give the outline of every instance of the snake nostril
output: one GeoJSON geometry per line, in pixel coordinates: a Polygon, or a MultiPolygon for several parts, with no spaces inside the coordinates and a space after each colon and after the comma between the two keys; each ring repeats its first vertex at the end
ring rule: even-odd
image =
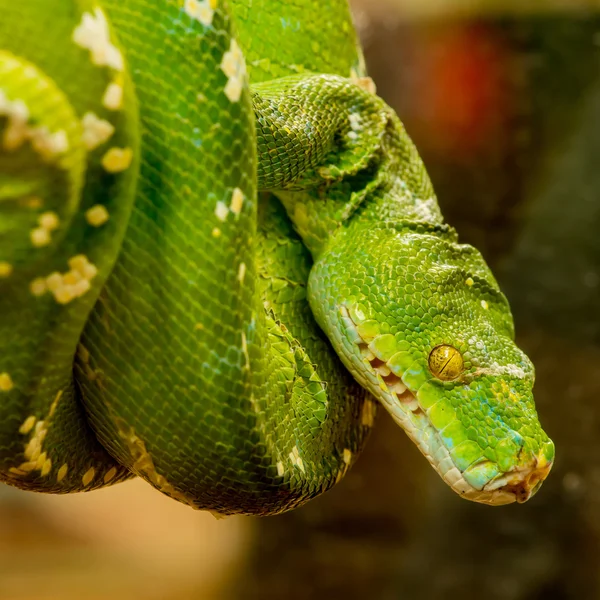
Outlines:
{"type": "Polygon", "coordinates": [[[512,440],[518,448],[516,455],[517,462],[519,461],[525,448],[525,440],[518,432],[514,431],[512,433],[512,440]]]}

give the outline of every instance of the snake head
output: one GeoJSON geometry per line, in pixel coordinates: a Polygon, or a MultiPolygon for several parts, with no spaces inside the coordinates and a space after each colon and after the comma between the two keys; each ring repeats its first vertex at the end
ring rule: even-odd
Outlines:
{"type": "Polygon", "coordinates": [[[374,229],[370,225],[368,232],[344,230],[316,261],[309,280],[309,297],[315,316],[353,376],[383,404],[453,490],[469,500],[495,505],[524,502],[534,495],[550,471],[554,458],[554,445],[540,426],[533,399],[534,369],[530,359],[515,345],[512,315],[506,299],[478,251],[470,246],[456,243],[456,235],[444,225],[435,229],[386,226],[374,229]]]}

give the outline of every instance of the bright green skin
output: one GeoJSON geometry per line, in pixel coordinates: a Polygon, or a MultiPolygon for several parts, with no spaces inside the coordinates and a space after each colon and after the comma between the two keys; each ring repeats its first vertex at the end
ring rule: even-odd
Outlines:
{"type": "MultiPolygon", "coordinates": [[[[534,490],[529,475],[545,478],[553,459],[553,446],[539,425],[532,400],[533,367],[513,342],[512,318],[506,301],[477,251],[456,244],[454,233],[442,221],[425,169],[396,116],[382,101],[347,78],[363,74],[346,2],[330,0],[215,2],[216,9],[191,16],[192,2],[38,0],[22,4],[0,0],[0,90],[9,101],[23,100],[29,111],[27,126],[65,132],[69,146],[45,161],[28,139],[14,148],[0,139],[0,255],[5,275],[0,281],[0,472],[2,480],[23,489],[59,493],[98,488],[138,474],[168,495],[191,506],[226,514],[272,514],[292,509],[329,488],[343,476],[363,446],[374,420],[375,406],[367,391],[381,401],[455,490],[470,499],[495,504],[527,499],[534,490]],[[122,48],[126,68],[92,65],[89,51],[72,40],[74,30],[100,6],[112,24],[109,43],[122,48]],[[69,271],[68,260],[82,253],[97,269],[89,290],[62,305],[53,291],[36,296],[29,286],[34,279],[69,271]],[[442,383],[427,370],[429,352],[439,344],[451,344],[463,354],[466,370],[456,381],[442,383]],[[91,112],[115,126],[114,134],[91,150],[81,140],[83,116],[91,112]],[[245,56],[253,91],[231,71],[227,58],[233,31],[245,56]],[[419,401],[410,408],[386,387],[394,379],[373,369],[385,361],[419,401]],[[47,210],[60,218],[48,244],[36,248],[29,235],[47,210]],[[111,147],[131,149],[133,160],[108,173],[101,159],[111,147]],[[124,87],[122,106],[105,107],[104,92],[113,81],[124,87]],[[86,222],[85,211],[98,204],[105,206],[111,218],[97,227],[86,222]],[[258,190],[275,192],[283,205],[258,190]],[[44,205],[26,204],[38,196],[44,205]]],[[[0,136],[15,119],[0,116],[0,136]]]]}

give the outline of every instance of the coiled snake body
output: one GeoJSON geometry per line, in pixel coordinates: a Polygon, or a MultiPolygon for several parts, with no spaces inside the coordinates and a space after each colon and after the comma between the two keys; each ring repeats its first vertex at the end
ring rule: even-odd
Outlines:
{"type": "Polygon", "coordinates": [[[273,514],[295,507],[329,488],[343,476],[361,450],[374,421],[377,401],[386,407],[453,490],[469,499],[496,505],[530,498],[550,470],[555,448],[539,425],[532,398],[533,366],[515,344],[510,308],[477,250],[457,243],[455,232],[444,223],[423,164],[396,115],[375,94],[365,74],[344,0],[239,0],[33,0],[22,4],[0,0],[0,411],[0,475],[4,482],[29,490],[59,493],[94,489],[138,475],[175,500],[223,514],[273,514]]]}

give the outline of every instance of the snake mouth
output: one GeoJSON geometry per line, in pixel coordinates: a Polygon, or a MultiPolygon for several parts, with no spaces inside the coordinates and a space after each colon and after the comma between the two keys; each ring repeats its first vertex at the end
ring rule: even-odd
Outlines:
{"type": "Polygon", "coordinates": [[[520,504],[524,503],[535,495],[550,472],[553,463],[546,461],[543,457],[535,456],[532,465],[524,468],[514,470],[497,476],[484,486],[484,491],[492,491],[496,490],[511,494],[515,497],[515,501],[520,504]]]}

